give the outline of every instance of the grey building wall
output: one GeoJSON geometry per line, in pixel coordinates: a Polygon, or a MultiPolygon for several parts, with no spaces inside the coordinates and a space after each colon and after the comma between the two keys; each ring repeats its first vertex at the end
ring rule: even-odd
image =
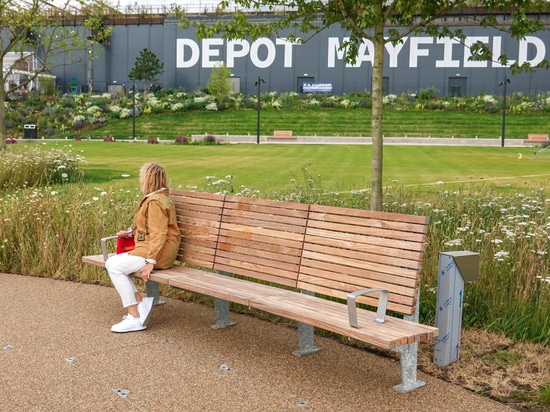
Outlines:
{"type": "MultiPolygon", "coordinates": [[[[371,91],[370,78],[372,71],[370,44],[366,42],[355,67],[344,64],[342,52],[337,49],[347,35],[337,24],[323,31],[304,44],[294,46],[283,40],[288,33],[280,33],[278,38],[262,39],[256,42],[244,41],[234,43],[220,38],[216,39],[197,40],[193,29],[182,30],[175,19],[166,19],[163,24],[115,24],[109,45],[93,45],[94,60],[90,60],[88,51],[81,51],[82,62],[57,68],[53,73],[58,77],[60,88],[65,92],[73,77],[86,91],[89,84],[98,92],[107,91],[109,85],[117,82],[132,86],[128,75],[140,51],[145,48],[151,49],[164,64],[164,72],[157,81],[165,88],[179,88],[190,92],[205,86],[215,63],[223,62],[231,69],[237,89],[246,94],[255,94],[257,90],[256,82],[260,76],[266,82],[261,85],[261,92],[299,92],[303,82],[331,83],[335,94],[349,93],[356,91],[371,91]]],[[[424,88],[435,87],[440,95],[459,94],[463,95],[502,94],[500,84],[506,75],[512,79],[507,91],[529,94],[550,91],[550,78],[548,70],[539,69],[533,73],[524,73],[512,76],[509,69],[494,62],[468,62],[468,48],[460,44],[453,44],[450,39],[442,40],[425,35],[408,36],[402,45],[387,46],[385,58],[384,92],[388,94],[415,93],[424,88]]],[[[512,60],[538,62],[541,58],[550,59],[550,30],[545,30],[519,42],[494,29],[462,26],[463,32],[473,41],[480,39],[488,44],[497,54],[504,53],[512,60]]],[[[144,87],[138,83],[136,87],[144,87]]]]}

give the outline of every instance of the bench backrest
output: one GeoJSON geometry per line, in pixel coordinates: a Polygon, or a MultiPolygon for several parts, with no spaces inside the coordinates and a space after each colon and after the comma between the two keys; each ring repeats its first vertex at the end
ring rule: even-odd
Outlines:
{"type": "Polygon", "coordinates": [[[227,196],[225,201],[217,253],[214,266],[216,270],[237,274],[283,285],[296,287],[309,205],[227,196]]]}
{"type": "MultiPolygon", "coordinates": [[[[389,290],[388,309],[406,315],[413,315],[416,308],[421,268],[428,228],[428,217],[313,205],[173,190],[171,196],[176,206],[182,241],[178,258],[179,262],[293,287],[344,300],[349,292],[367,288],[383,288],[389,290]]],[[[358,302],[376,306],[376,294],[357,298],[358,302]]]]}
{"type": "Polygon", "coordinates": [[[288,137],[293,137],[292,135],[292,131],[290,130],[274,130],[273,136],[276,137],[283,137],[281,138],[288,137]]]}
{"type": "Polygon", "coordinates": [[[528,134],[528,140],[547,140],[549,139],[549,135],[547,134],[535,133],[532,133],[528,134]]]}
{"type": "MultiPolygon", "coordinates": [[[[388,309],[410,316],[415,312],[420,278],[420,273],[428,227],[428,217],[311,205],[308,221],[298,285],[302,289],[345,300],[349,292],[367,288],[383,288],[389,291],[388,309]]],[[[359,302],[376,306],[377,300],[370,295],[356,299],[359,302]]]]}

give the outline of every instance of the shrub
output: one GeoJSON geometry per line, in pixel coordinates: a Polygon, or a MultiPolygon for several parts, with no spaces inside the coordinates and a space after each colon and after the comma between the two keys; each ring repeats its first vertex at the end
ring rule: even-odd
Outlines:
{"type": "Polygon", "coordinates": [[[189,143],[189,140],[187,136],[177,136],[175,140],[175,144],[184,145],[189,143]]]}
{"type": "Polygon", "coordinates": [[[216,137],[212,135],[208,135],[203,138],[203,143],[208,144],[216,144],[217,142],[216,137]]]}
{"type": "Polygon", "coordinates": [[[437,94],[438,90],[433,86],[428,88],[422,89],[420,90],[417,97],[422,100],[426,100],[435,98],[437,94]]]}

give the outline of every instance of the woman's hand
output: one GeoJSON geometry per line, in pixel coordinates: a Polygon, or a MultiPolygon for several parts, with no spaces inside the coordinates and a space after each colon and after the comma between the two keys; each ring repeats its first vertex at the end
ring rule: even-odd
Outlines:
{"type": "Polygon", "coordinates": [[[117,237],[122,238],[128,238],[133,237],[133,230],[134,229],[130,228],[127,230],[121,230],[117,233],[117,237]]]}
{"type": "Polygon", "coordinates": [[[151,273],[154,267],[155,266],[151,263],[146,263],[146,265],[141,269],[140,274],[140,275],[144,282],[146,282],[149,280],[150,276],[151,273]]]}

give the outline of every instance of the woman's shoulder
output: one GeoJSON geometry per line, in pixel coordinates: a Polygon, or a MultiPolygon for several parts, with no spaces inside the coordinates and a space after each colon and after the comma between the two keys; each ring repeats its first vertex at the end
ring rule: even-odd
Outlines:
{"type": "Polygon", "coordinates": [[[161,204],[165,205],[169,205],[173,204],[172,200],[169,195],[169,191],[161,191],[163,192],[158,192],[151,195],[147,198],[146,202],[151,202],[155,201],[160,203],[161,204]]]}

